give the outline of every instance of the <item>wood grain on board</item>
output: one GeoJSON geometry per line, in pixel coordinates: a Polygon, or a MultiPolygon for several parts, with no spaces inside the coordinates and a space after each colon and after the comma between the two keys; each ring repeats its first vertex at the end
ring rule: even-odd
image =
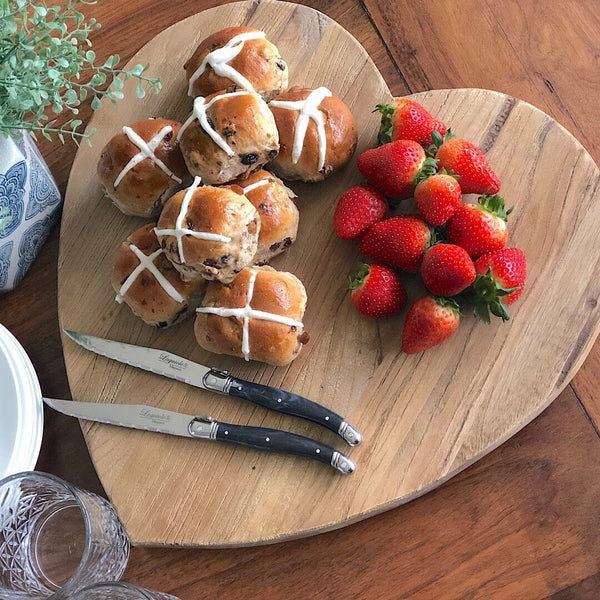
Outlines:
{"type": "Polygon", "coordinates": [[[425,599],[462,600],[469,598],[533,600],[548,597],[553,591],[571,587],[571,595],[560,596],[561,600],[591,600],[598,597],[577,594],[597,571],[600,546],[597,490],[587,481],[600,477],[600,442],[568,389],[534,422],[501,447],[440,488],[414,502],[340,530],[282,544],[253,548],[210,550],[133,548],[133,566],[125,571],[124,579],[141,585],[150,583],[185,600],[216,598],[223,600],[272,598],[328,600],[345,596],[371,600],[425,599]]]}
{"type": "MultiPolygon", "coordinates": [[[[198,40],[234,21],[264,29],[288,60],[292,83],[327,86],[349,104],[360,125],[359,151],[373,144],[378,125],[372,107],[391,95],[363,48],[338,25],[311,9],[268,1],[224,6],[186,20],[154,38],[133,60],[152,63],[163,78],[164,91],[139,102],[107,107],[94,116],[94,148],[81,147],[74,164],[64,209],[59,267],[59,311],[63,327],[123,341],[162,348],[206,364],[217,365],[255,381],[283,387],[328,405],[359,427],[366,438],[363,445],[348,452],[359,465],[356,474],[343,479],[315,462],[86,423],[84,431],[94,464],[134,543],[220,547],[273,542],[339,527],[401,504],[439,485],[510,437],[544,409],[562,390],[585,357],[598,330],[599,264],[581,259],[594,249],[593,232],[600,222],[597,166],[578,142],[551,118],[531,105],[500,93],[481,90],[438,90],[414,96],[456,132],[484,148],[503,182],[503,194],[517,206],[511,218],[511,243],[524,248],[529,264],[528,288],[508,324],[481,325],[468,316],[451,341],[423,355],[407,357],[399,351],[400,318],[379,322],[358,316],[347,299],[346,276],[357,259],[356,245],[336,240],[329,225],[337,195],[361,180],[353,164],[321,185],[294,185],[301,213],[300,237],[288,254],[273,261],[275,267],[296,273],[308,287],[309,303],[305,321],[312,338],[296,361],[284,369],[209,354],[196,347],[190,322],[162,331],[151,330],[114,302],[109,278],[116,247],[142,221],[121,215],[103,196],[92,171],[102,146],[122,125],[153,114],[183,120],[189,108],[181,66],[198,40]],[[575,269],[581,276],[571,281],[575,269]]],[[[65,354],[73,398],[88,401],[147,403],[182,412],[208,414],[225,421],[283,428],[338,444],[336,437],[295,419],[282,417],[91,355],[65,339],[65,354]]]]}

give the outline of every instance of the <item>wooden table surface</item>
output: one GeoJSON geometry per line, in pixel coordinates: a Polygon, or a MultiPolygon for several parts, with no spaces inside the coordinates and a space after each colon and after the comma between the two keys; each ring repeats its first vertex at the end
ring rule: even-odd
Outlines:
{"type": "MultiPolygon", "coordinates": [[[[331,533],[277,545],[229,550],[134,548],[123,580],[175,594],[183,600],[252,598],[376,598],[597,599],[600,595],[600,341],[568,387],[541,416],[497,450],[437,490],[405,506],[331,533]]],[[[394,0],[309,0],[304,3],[321,10],[350,31],[366,48],[396,96],[436,88],[473,87],[494,89],[526,100],[544,110],[572,132],[599,163],[600,141],[597,136],[600,88],[600,22],[596,0],[394,0]]],[[[19,338],[37,369],[45,396],[70,397],[59,338],[56,302],[58,226],[18,290],[0,297],[0,321],[19,338]]],[[[92,38],[99,60],[116,51],[126,60],[162,29],[187,16],[219,3],[213,0],[130,0],[124,3],[113,0],[84,8],[87,15],[96,17],[104,26],[92,38]]],[[[38,469],[56,474],[79,486],[103,494],[76,420],[48,411],[38,469]]],[[[43,142],[39,146],[64,193],[76,147],[43,142]]],[[[81,112],[86,119],[91,112],[88,106],[81,112]]]]}

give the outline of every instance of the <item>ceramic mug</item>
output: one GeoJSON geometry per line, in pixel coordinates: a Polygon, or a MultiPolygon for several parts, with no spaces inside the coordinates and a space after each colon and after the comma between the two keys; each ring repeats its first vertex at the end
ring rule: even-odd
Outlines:
{"type": "Polygon", "coordinates": [[[27,133],[22,133],[19,138],[3,137],[0,133],[0,291],[9,291],[15,288],[27,272],[49,234],[52,226],[58,220],[61,197],[56,184],[45,162],[32,139],[27,133]]]}

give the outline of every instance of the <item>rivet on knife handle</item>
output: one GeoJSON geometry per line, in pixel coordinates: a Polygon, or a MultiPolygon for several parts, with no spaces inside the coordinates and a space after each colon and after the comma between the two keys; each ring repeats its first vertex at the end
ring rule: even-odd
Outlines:
{"type": "Polygon", "coordinates": [[[191,436],[234,443],[262,450],[278,453],[290,454],[310,458],[331,466],[344,474],[352,474],[356,468],[353,461],[333,448],[310,438],[284,431],[268,428],[232,424],[215,421],[204,417],[196,417],[189,423],[189,432],[191,436]]]}
{"type": "Polygon", "coordinates": [[[246,400],[278,412],[303,418],[320,425],[339,435],[351,446],[357,446],[362,440],[362,435],[339,415],[323,406],[299,395],[280,389],[235,378],[224,371],[213,369],[205,375],[204,382],[206,387],[246,400]]]}

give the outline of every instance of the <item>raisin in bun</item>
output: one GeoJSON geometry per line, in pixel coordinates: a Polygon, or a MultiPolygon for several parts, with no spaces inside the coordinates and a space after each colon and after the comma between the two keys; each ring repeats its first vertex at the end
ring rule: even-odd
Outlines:
{"type": "Polygon", "coordinates": [[[237,180],[231,184],[231,189],[244,195],[256,208],[260,216],[261,226],[258,241],[258,247],[253,263],[259,265],[267,263],[272,257],[285,251],[296,240],[299,218],[299,211],[292,199],[295,195],[280,179],[271,173],[261,169],[253,173],[245,179],[237,180]]]}
{"type": "Polygon", "coordinates": [[[128,215],[147,217],[157,217],[166,199],[181,187],[185,179],[189,177],[179,147],[177,135],[181,126],[180,122],[157,118],[151,118],[136,122],[129,126],[123,127],[123,131],[110,139],[103,149],[98,163],[97,172],[106,194],[121,211],[128,215]]]}
{"type": "Polygon", "coordinates": [[[133,232],[119,248],[113,270],[111,283],[117,295],[115,301],[127,304],[134,314],[139,317],[147,324],[159,327],[166,327],[182,320],[194,312],[199,305],[207,285],[203,279],[190,282],[185,282],[161,249],[154,231],[155,224],[151,223],[133,232]]]}
{"type": "Polygon", "coordinates": [[[235,85],[240,89],[255,91],[268,101],[287,89],[288,79],[288,67],[282,59],[276,46],[266,39],[264,32],[248,27],[229,27],[214,33],[202,41],[184,67],[188,81],[188,95],[192,97],[206,96],[235,85]]]}
{"type": "Polygon", "coordinates": [[[346,105],[326,88],[321,87],[316,89],[293,87],[279,96],[269,104],[276,121],[280,142],[280,152],[271,165],[280,178],[313,182],[322,180],[344,166],[353,155],[357,144],[357,127],[355,119],[346,105]]]}
{"type": "Polygon", "coordinates": [[[298,354],[302,346],[308,339],[302,324],[307,299],[305,289],[300,280],[290,273],[277,271],[268,266],[245,268],[232,283],[225,285],[210,282],[202,303],[198,310],[194,329],[196,338],[201,347],[211,352],[236,356],[282,366],[292,361],[298,354]]]}
{"type": "Polygon", "coordinates": [[[179,135],[181,150],[190,173],[195,176],[200,176],[205,183],[212,184],[227,183],[239,177],[246,177],[277,155],[279,148],[279,138],[274,119],[267,105],[258,94],[246,90],[222,91],[207,97],[196,97],[193,112],[182,126],[179,135]]]}
{"type": "Polygon", "coordinates": [[[226,283],[232,281],[241,270],[252,263],[257,247],[257,242],[260,229],[260,220],[257,210],[245,197],[229,189],[206,186],[198,187],[201,181],[197,178],[188,189],[178,192],[167,201],[157,224],[156,231],[161,247],[185,281],[201,277],[226,283]]]}

